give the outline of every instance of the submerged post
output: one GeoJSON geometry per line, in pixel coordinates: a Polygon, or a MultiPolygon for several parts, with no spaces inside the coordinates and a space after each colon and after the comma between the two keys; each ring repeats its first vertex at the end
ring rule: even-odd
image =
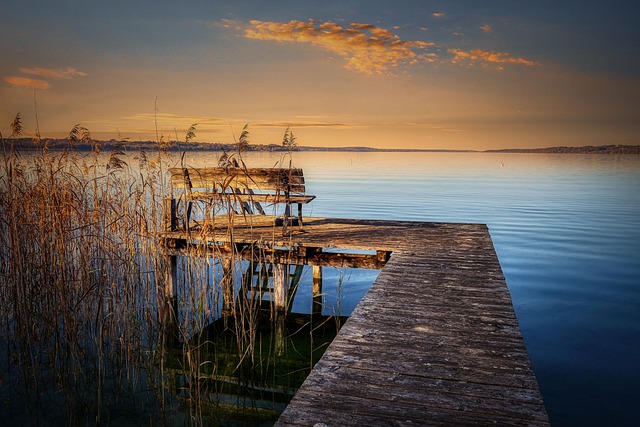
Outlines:
{"type": "Polygon", "coordinates": [[[313,315],[322,313],[322,266],[315,266],[315,264],[312,268],[312,293],[313,297],[312,306],[312,311],[313,315]]]}
{"type": "Polygon", "coordinates": [[[161,321],[164,322],[166,334],[169,343],[174,343],[178,342],[178,327],[177,280],[177,256],[167,255],[167,266],[164,272],[164,286],[162,298],[164,300],[159,302],[159,308],[161,321]]]}
{"type": "Polygon", "coordinates": [[[289,264],[273,264],[273,300],[276,312],[283,312],[286,310],[287,298],[287,292],[289,277],[289,264]]]}

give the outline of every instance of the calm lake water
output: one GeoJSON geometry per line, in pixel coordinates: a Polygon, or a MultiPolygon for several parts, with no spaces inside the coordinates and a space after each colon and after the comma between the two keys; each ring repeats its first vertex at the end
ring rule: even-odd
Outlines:
{"type": "MultiPolygon", "coordinates": [[[[293,154],[293,166],[304,168],[308,193],[318,197],[305,211],[305,215],[360,218],[483,223],[488,224],[512,297],[515,309],[552,424],[556,426],[573,425],[640,425],[640,413],[636,408],[640,391],[640,156],[453,153],[338,153],[305,152],[293,154]]],[[[350,311],[371,283],[371,273],[365,273],[362,278],[352,277],[344,304],[350,311]]],[[[243,157],[249,167],[272,166],[280,159],[280,155],[248,153],[243,157]]],[[[215,154],[186,153],[186,162],[195,167],[215,163],[215,154]]]]}

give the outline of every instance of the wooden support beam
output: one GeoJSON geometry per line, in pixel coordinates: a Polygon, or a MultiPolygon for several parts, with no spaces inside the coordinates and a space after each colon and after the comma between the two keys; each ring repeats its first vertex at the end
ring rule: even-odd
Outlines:
{"type": "Polygon", "coordinates": [[[222,259],[231,256],[245,260],[250,260],[301,265],[315,265],[348,268],[382,269],[390,257],[391,251],[379,251],[375,254],[344,253],[334,252],[322,252],[321,248],[300,246],[279,248],[259,247],[252,243],[240,242],[231,243],[227,242],[216,242],[214,250],[211,243],[193,240],[187,245],[188,238],[185,233],[176,233],[162,233],[165,247],[169,254],[189,256],[209,256],[222,259]]]}

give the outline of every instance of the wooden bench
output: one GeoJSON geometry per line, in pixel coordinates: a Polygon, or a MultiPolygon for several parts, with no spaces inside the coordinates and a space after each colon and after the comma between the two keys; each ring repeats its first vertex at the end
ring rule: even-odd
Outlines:
{"type": "MultiPolygon", "coordinates": [[[[185,210],[183,217],[183,228],[189,229],[194,203],[204,202],[206,215],[211,215],[210,210],[218,208],[228,212],[266,215],[265,205],[285,204],[283,218],[276,218],[276,225],[283,225],[286,231],[287,225],[302,225],[302,205],[311,202],[315,196],[305,194],[305,183],[302,169],[294,168],[279,168],[208,167],[204,168],[170,168],[172,192],[181,189],[184,196],[185,210]],[[291,216],[291,204],[297,204],[297,218],[291,216]]],[[[178,226],[173,212],[169,227],[173,230],[178,226]]],[[[172,212],[176,210],[175,198],[173,199],[172,212]]]]}

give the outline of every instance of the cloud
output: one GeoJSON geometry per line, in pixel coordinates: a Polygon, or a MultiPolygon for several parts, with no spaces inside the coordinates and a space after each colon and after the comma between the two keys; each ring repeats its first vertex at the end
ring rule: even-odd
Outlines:
{"type": "Polygon", "coordinates": [[[44,90],[48,89],[50,85],[47,81],[42,80],[23,77],[15,76],[7,76],[3,78],[6,82],[15,87],[24,88],[44,90]]]}
{"type": "Polygon", "coordinates": [[[239,31],[242,29],[238,22],[234,20],[225,19],[221,19],[221,20],[212,25],[219,25],[225,28],[230,29],[228,28],[234,29],[239,31]]]}
{"type": "Polygon", "coordinates": [[[453,55],[452,63],[457,64],[462,64],[466,63],[472,65],[479,63],[485,65],[496,65],[499,69],[503,69],[502,64],[513,64],[529,66],[536,66],[540,65],[539,63],[519,57],[514,57],[510,54],[506,52],[496,52],[477,49],[469,51],[465,51],[458,49],[449,49],[448,52],[453,55]]]}
{"type": "Polygon", "coordinates": [[[71,79],[75,77],[84,77],[88,75],[87,73],[79,71],[72,67],[68,67],[64,69],[57,69],[35,68],[26,68],[20,67],[20,71],[25,74],[36,75],[42,77],[58,79],[71,79]]]}
{"type": "Polygon", "coordinates": [[[437,18],[445,16],[445,13],[441,12],[436,12],[432,14],[432,16],[437,18]]]}
{"type": "MultiPolygon", "coordinates": [[[[64,79],[68,80],[77,77],[83,77],[89,75],[86,73],[78,70],[72,67],[68,67],[63,69],[31,68],[20,67],[19,70],[24,74],[53,79],[64,79]]],[[[5,76],[3,79],[8,83],[14,87],[47,90],[50,86],[49,82],[45,80],[36,79],[18,76],[5,76]]]]}
{"type": "Polygon", "coordinates": [[[244,36],[249,39],[266,40],[285,42],[308,43],[312,45],[337,54],[345,59],[347,69],[367,74],[379,74],[388,72],[389,70],[402,64],[411,64],[423,60],[427,61],[431,60],[429,55],[425,55],[423,51],[436,44],[430,42],[420,41],[405,41],[389,30],[370,24],[354,23],[344,26],[333,22],[297,21],[291,21],[286,23],[252,20],[243,32],[244,36]]]}
{"type": "Polygon", "coordinates": [[[286,127],[295,128],[349,128],[358,127],[352,124],[342,123],[329,123],[317,122],[295,121],[290,122],[266,122],[253,124],[253,126],[258,127],[275,127],[288,128],[286,127]]]}
{"type": "MultiPolygon", "coordinates": [[[[227,20],[221,21],[220,25],[240,31],[245,38],[259,40],[308,44],[315,47],[337,54],[345,60],[345,68],[364,74],[385,74],[402,65],[412,65],[422,63],[434,63],[466,65],[481,64],[485,69],[502,70],[505,64],[532,66],[541,64],[527,59],[513,56],[507,52],[495,52],[478,49],[467,51],[456,48],[447,49],[431,41],[419,40],[403,40],[394,32],[376,25],[363,23],[352,23],[345,25],[329,21],[323,22],[310,19],[306,22],[300,21],[279,22],[252,20],[247,24],[227,20]]],[[[479,27],[486,32],[494,31],[489,24],[479,27]]],[[[444,16],[444,13],[434,13],[436,17],[444,16]]]]}
{"type": "Polygon", "coordinates": [[[493,28],[489,24],[485,24],[485,25],[480,26],[480,28],[483,32],[488,33],[489,33],[493,32],[493,28]]]}
{"type": "Polygon", "coordinates": [[[220,125],[224,123],[222,118],[203,116],[189,116],[167,113],[159,113],[155,114],[151,113],[137,113],[123,118],[127,120],[149,122],[153,123],[156,120],[164,125],[177,126],[185,126],[187,127],[195,123],[199,126],[216,125],[220,125]]]}

